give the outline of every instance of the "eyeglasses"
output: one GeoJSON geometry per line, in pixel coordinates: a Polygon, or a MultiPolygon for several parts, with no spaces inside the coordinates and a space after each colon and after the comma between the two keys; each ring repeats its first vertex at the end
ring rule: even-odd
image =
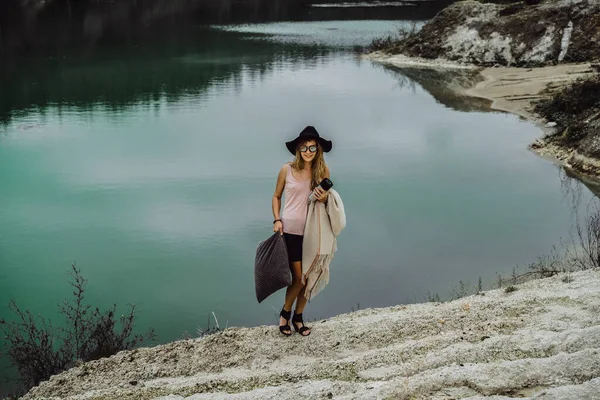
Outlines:
{"type": "Polygon", "coordinates": [[[310,153],[314,153],[317,151],[317,147],[316,145],[312,145],[310,146],[303,146],[299,147],[300,152],[303,152],[310,151],[310,153]]]}

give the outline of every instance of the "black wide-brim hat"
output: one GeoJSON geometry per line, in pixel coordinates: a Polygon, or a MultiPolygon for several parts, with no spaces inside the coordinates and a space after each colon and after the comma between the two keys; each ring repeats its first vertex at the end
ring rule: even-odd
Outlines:
{"type": "Polygon", "coordinates": [[[317,131],[313,126],[308,126],[304,128],[297,138],[291,141],[286,142],[286,146],[291,153],[295,156],[298,143],[304,142],[308,140],[316,140],[322,148],[324,152],[329,152],[332,148],[332,142],[321,137],[317,131]]]}

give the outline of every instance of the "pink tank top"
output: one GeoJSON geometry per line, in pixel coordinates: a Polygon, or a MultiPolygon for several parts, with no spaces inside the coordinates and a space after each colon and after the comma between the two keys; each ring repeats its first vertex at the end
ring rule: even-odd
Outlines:
{"type": "Polygon", "coordinates": [[[303,235],[307,215],[308,205],[308,198],[311,193],[310,186],[311,180],[300,181],[295,178],[292,173],[292,168],[290,164],[287,164],[287,172],[284,190],[284,206],[282,216],[283,231],[290,234],[303,235]]]}

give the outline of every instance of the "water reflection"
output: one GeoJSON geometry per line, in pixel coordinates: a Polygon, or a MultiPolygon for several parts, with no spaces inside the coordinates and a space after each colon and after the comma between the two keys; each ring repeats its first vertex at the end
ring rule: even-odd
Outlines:
{"type": "MultiPolygon", "coordinates": [[[[3,94],[0,98],[0,128],[15,116],[24,117],[34,111],[43,115],[51,104],[61,113],[70,108],[87,111],[100,104],[118,112],[134,104],[154,104],[164,97],[170,103],[184,96],[201,96],[210,87],[228,81],[239,82],[242,69],[261,79],[277,63],[318,62],[319,58],[362,41],[361,46],[367,45],[370,36],[382,34],[377,24],[365,25],[367,30],[345,30],[339,21],[360,19],[379,20],[385,19],[422,20],[429,18],[447,4],[447,0],[421,2],[404,7],[307,7],[308,1],[254,0],[248,2],[185,0],[167,2],[150,0],[146,2],[126,1],[115,3],[85,1],[71,2],[56,0],[33,7],[24,2],[11,1],[0,4],[0,84],[3,94]],[[253,21],[290,21],[306,21],[305,30],[288,41],[276,39],[246,41],[251,35],[238,31],[224,32],[208,28],[208,23],[225,24],[253,21]],[[319,27],[314,21],[335,20],[337,36],[332,34],[322,43],[313,40],[319,27]],[[309,39],[300,42],[299,37],[309,39]]],[[[254,38],[262,34],[254,31],[254,38]]]]}
{"type": "MultiPolygon", "coordinates": [[[[483,112],[502,113],[502,111],[492,109],[490,100],[466,95],[465,91],[473,86],[483,79],[477,70],[455,69],[437,69],[429,68],[397,67],[372,63],[398,79],[397,87],[415,92],[417,85],[430,94],[439,103],[454,110],[464,112],[483,112]]],[[[600,181],[580,174],[568,168],[558,166],[561,189],[565,198],[569,203],[569,208],[575,212],[580,208],[583,188],[586,187],[595,197],[600,198],[600,181]]]]}
{"type": "Polygon", "coordinates": [[[282,21],[385,20],[422,20],[429,19],[454,0],[430,0],[414,2],[394,1],[406,6],[398,7],[309,7],[312,0],[250,0],[246,1],[220,0],[146,0],[142,2],[135,0],[124,0],[113,2],[59,0],[40,2],[30,2],[14,0],[0,1],[0,60],[16,55],[39,56],[62,56],[80,52],[94,51],[110,46],[128,46],[159,41],[179,34],[183,26],[196,26],[200,24],[220,24],[282,21]]]}
{"type": "Polygon", "coordinates": [[[84,113],[100,105],[116,112],[122,112],[131,106],[156,104],[164,99],[168,103],[176,102],[184,97],[201,99],[208,89],[230,81],[238,88],[242,73],[248,74],[254,79],[261,79],[280,64],[293,64],[306,66],[315,65],[322,58],[336,50],[320,46],[290,46],[258,40],[252,44],[252,51],[248,52],[248,43],[238,39],[240,34],[233,32],[224,32],[206,29],[189,32],[208,39],[200,44],[192,40],[181,42],[176,46],[166,43],[148,48],[134,48],[129,52],[112,51],[106,54],[74,59],[52,60],[11,69],[0,76],[0,85],[4,94],[0,98],[0,127],[9,123],[14,116],[22,118],[33,112],[44,114],[49,106],[56,107],[59,113],[71,108],[84,113]]]}
{"type": "Polygon", "coordinates": [[[560,184],[564,202],[568,205],[571,215],[571,230],[570,235],[573,236],[573,230],[576,230],[578,221],[581,225],[581,222],[593,218],[594,208],[600,207],[600,182],[589,177],[583,176],[575,172],[568,168],[558,166],[560,184]]]}
{"type": "Polygon", "coordinates": [[[499,112],[490,108],[491,101],[481,98],[466,95],[465,91],[482,80],[477,70],[459,69],[439,69],[425,68],[382,66],[380,67],[399,78],[398,86],[409,88],[414,91],[414,85],[417,84],[429,93],[441,104],[454,110],[464,112],[499,112]]]}

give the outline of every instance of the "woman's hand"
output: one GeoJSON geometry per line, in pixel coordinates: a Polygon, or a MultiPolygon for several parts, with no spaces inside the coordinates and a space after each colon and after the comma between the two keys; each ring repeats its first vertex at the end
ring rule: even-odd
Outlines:
{"type": "Polygon", "coordinates": [[[276,221],[274,224],[273,230],[274,232],[278,232],[283,235],[283,225],[281,221],[276,221]]]}
{"type": "Polygon", "coordinates": [[[317,186],[314,191],[315,197],[318,201],[325,203],[327,200],[329,194],[328,191],[323,190],[321,187],[317,186]]]}

